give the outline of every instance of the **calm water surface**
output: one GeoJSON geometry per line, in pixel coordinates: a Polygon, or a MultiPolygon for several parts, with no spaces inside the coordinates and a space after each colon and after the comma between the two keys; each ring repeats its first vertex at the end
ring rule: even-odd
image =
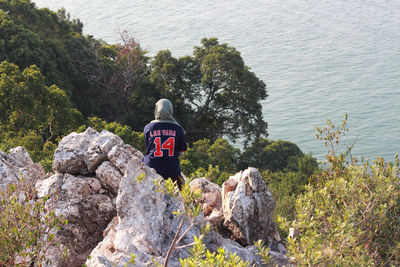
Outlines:
{"type": "Polygon", "coordinates": [[[220,1],[154,0],[150,1],[106,0],[87,1],[69,0],[33,0],[38,7],[47,7],[53,10],[63,7],[75,18],[80,18],[84,25],[84,32],[111,43],[118,42],[118,31],[127,30],[138,39],[151,56],[163,49],[169,49],[175,57],[191,54],[194,45],[199,45],[202,37],[217,37],[240,51],[246,63],[267,85],[269,96],[263,103],[263,114],[269,125],[269,137],[274,140],[281,139],[296,142],[305,153],[312,151],[321,160],[327,149],[314,138],[316,125],[324,125],[327,117],[339,125],[345,113],[349,115],[348,125],[351,131],[345,141],[348,146],[357,137],[353,155],[362,155],[371,159],[379,155],[393,161],[395,154],[400,152],[400,0],[287,0],[220,1]]]}

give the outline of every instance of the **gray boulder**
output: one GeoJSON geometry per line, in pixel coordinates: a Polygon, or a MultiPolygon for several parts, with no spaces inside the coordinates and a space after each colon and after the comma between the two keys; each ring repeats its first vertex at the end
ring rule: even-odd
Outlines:
{"type": "Polygon", "coordinates": [[[51,260],[51,266],[81,266],[85,261],[87,257],[92,250],[102,239],[102,233],[116,213],[110,196],[99,193],[101,186],[100,182],[94,177],[89,177],[75,176],[68,174],[56,174],[36,184],[39,197],[52,196],[46,203],[46,209],[55,211],[55,215],[61,215],[63,219],[68,220],[68,225],[64,225],[63,228],[55,233],[56,240],[59,244],[51,247],[47,253],[47,258],[51,260]],[[68,253],[68,257],[64,260],[61,256],[65,249],[68,253]]]}
{"type": "Polygon", "coordinates": [[[223,183],[222,190],[224,222],[224,226],[231,231],[232,237],[244,246],[251,245],[256,241],[260,239],[267,243],[269,235],[275,235],[275,230],[273,222],[273,214],[275,206],[275,201],[272,196],[265,181],[264,181],[256,168],[249,168],[230,177],[231,178],[223,183]]]}
{"type": "MultiPolygon", "coordinates": [[[[130,260],[132,254],[136,255],[136,266],[148,266],[152,264],[152,259],[163,263],[169,247],[181,222],[181,218],[174,215],[174,211],[184,208],[181,200],[158,192],[154,181],[163,179],[155,171],[142,163],[142,153],[128,145],[124,145],[119,137],[107,131],[97,132],[89,128],[82,134],[73,133],[63,138],[55,152],[53,169],[56,173],[46,178],[43,169],[38,165],[33,163],[23,148],[17,148],[6,154],[0,151],[0,186],[17,181],[22,177],[35,180],[38,197],[51,196],[46,203],[46,210],[51,210],[70,222],[54,233],[58,245],[52,245],[47,252],[47,258],[52,261],[48,266],[80,266],[86,262],[86,266],[125,266],[130,260]],[[61,257],[65,249],[68,253],[67,258],[61,257]]],[[[235,253],[252,264],[261,265],[261,259],[251,242],[262,238],[272,250],[270,254],[278,264],[285,261],[284,248],[279,242],[275,223],[271,220],[275,203],[266,185],[257,170],[250,168],[237,174],[224,183],[223,189],[203,178],[192,182],[192,187],[201,189],[204,195],[201,201],[203,214],[196,219],[198,223],[208,221],[225,229],[228,234],[223,236],[212,230],[204,240],[206,247],[213,252],[222,246],[228,254],[235,253]]],[[[189,221],[185,221],[181,232],[188,230],[179,245],[186,247],[175,250],[170,257],[169,266],[178,266],[180,258],[190,257],[188,249],[196,236],[200,236],[200,224],[192,227],[189,221]]]]}
{"type": "Polygon", "coordinates": [[[84,133],[72,133],[61,140],[55,152],[52,167],[54,171],[59,173],[80,174],[85,175],[93,173],[101,163],[107,159],[107,155],[114,146],[123,146],[123,142],[121,138],[116,135],[104,130],[100,133],[94,130],[89,127],[84,133]]]}
{"type": "Polygon", "coordinates": [[[206,217],[207,221],[212,224],[225,239],[219,237],[217,242],[212,242],[208,244],[210,248],[216,249],[216,246],[221,246],[230,251],[235,252],[242,258],[251,262],[259,259],[253,257],[257,254],[257,250],[253,244],[257,240],[261,239],[269,249],[269,253],[272,260],[272,264],[282,265],[287,264],[286,249],[282,243],[275,222],[272,221],[275,202],[266,184],[263,180],[257,169],[249,168],[248,169],[233,176],[224,183],[222,193],[219,186],[205,178],[198,178],[193,180],[190,184],[192,190],[199,189],[203,192],[203,196],[200,202],[203,213],[206,217]],[[237,242],[245,246],[245,251],[237,242]]]}
{"type": "Polygon", "coordinates": [[[5,190],[9,184],[14,184],[22,179],[26,182],[30,184],[34,184],[39,180],[44,179],[45,175],[45,171],[40,164],[35,164],[31,159],[25,148],[21,147],[17,147],[10,150],[9,154],[0,151],[0,190],[5,190]]]}

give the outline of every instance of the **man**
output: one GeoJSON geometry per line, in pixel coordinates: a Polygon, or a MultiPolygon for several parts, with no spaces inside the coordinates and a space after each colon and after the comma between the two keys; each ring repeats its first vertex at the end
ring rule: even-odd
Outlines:
{"type": "Polygon", "coordinates": [[[145,126],[144,131],[146,154],[143,159],[143,162],[150,167],[155,169],[157,173],[161,175],[165,179],[170,178],[177,183],[180,189],[182,188],[183,182],[180,169],[179,158],[187,149],[186,139],[184,130],[176,121],[173,116],[173,107],[171,102],[167,99],[160,99],[155,106],[155,119],[145,126]]]}

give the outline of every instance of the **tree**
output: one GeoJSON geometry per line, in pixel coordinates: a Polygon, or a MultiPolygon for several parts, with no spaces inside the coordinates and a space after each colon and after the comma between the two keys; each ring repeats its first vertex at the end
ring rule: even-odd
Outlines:
{"type": "Polygon", "coordinates": [[[37,9],[34,4],[27,0],[18,0],[12,1],[0,0],[0,61],[7,61],[15,64],[24,69],[32,65],[39,67],[45,79],[46,86],[49,86],[54,84],[63,89],[76,107],[86,115],[96,112],[96,92],[94,87],[90,85],[82,73],[77,67],[74,60],[78,58],[88,64],[94,60],[90,56],[84,52],[86,47],[88,47],[88,39],[82,35],[82,23],[78,20],[69,20],[69,14],[65,14],[65,10],[60,10],[58,14],[47,9],[37,9]]]}
{"type": "Polygon", "coordinates": [[[109,121],[117,121],[122,123],[131,125],[136,130],[142,130],[144,125],[153,117],[153,106],[148,103],[155,103],[159,97],[157,93],[148,81],[147,77],[148,71],[146,51],[142,49],[139,43],[125,31],[120,33],[121,43],[114,45],[110,45],[100,40],[89,38],[89,43],[85,50],[87,57],[92,59],[91,61],[83,60],[78,58],[74,59],[85,77],[92,84],[98,88],[97,97],[99,109],[97,115],[109,121]]]}
{"type": "Polygon", "coordinates": [[[205,138],[215,140],[220,137],[227,136],[233,141],[241,137],[247,142],[267,135],[267,124],[262,117],[262,108],[260,101],[267,97],[266,86],[245,64],[240,54],[236,49],[225,44],[220,44],[216,38],[205,38],[201,40],[202,47],[194,47],[193,56],[187,56],[177,59],[173,58],[169,50],[161,51],[153,58],[150,79],[165,97],[169,98],[176,104],[176,116],[186,129],[189,142],[205,138]]]}
{"type": "Polygon", "coordinates": [[[276,141],[265,139],[261,139],[256,141],[241,154],[239,162],[239,168],[245,168],[251,166],[258,168],[261,172],[267,169],[273,172],[280,171],[288,168],[292,168],[292,170],[297,170],[297,163],[299,158],[303,157],[303,153],[297,145],[291,142],[287,141],[280,140],[276,141]]]}
{"type": "Polygon", "coordinates": [[[221,185],[229,176],[237,171],[237,162],[239,157],[240,151],[239,149],[235,148],[222,138],[218,138],[215,142],[211,142],[211,140],[207,139],[198,140],[191,145],[185,153],[181,160],[181,167],[184,174],[191,177],[196,177],[203,176],[221,185]]]}
{"type": "Polygon", "coordinates": [[[41,149],[46,142],[57,142],[59,138],[78,127],[82,121],[82,114],[77,110],[73,108],[66,93],[55,85],[49,87],[45,85],[45,80],[39,69],[34,65],[27,68],[21,72],[17,66],[11,63],[5,61],[0,64],[0,147],[6,149],[20,145],[25,145],[28,151],[32,155],[33,160],[37,161],[41,159],[41,149]]]}

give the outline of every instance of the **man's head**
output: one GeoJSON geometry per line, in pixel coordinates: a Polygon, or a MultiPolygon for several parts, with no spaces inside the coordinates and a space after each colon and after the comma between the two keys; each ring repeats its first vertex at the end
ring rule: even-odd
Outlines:
{"type": "Polygon", "coordinates": [[[155,109],[154,113],[155,117],[155,120],[164,121],[175,121],[174,117],[173,116],[173,106],[171,102],[167,99],[160,99],[155,105],[155,109]]]}

